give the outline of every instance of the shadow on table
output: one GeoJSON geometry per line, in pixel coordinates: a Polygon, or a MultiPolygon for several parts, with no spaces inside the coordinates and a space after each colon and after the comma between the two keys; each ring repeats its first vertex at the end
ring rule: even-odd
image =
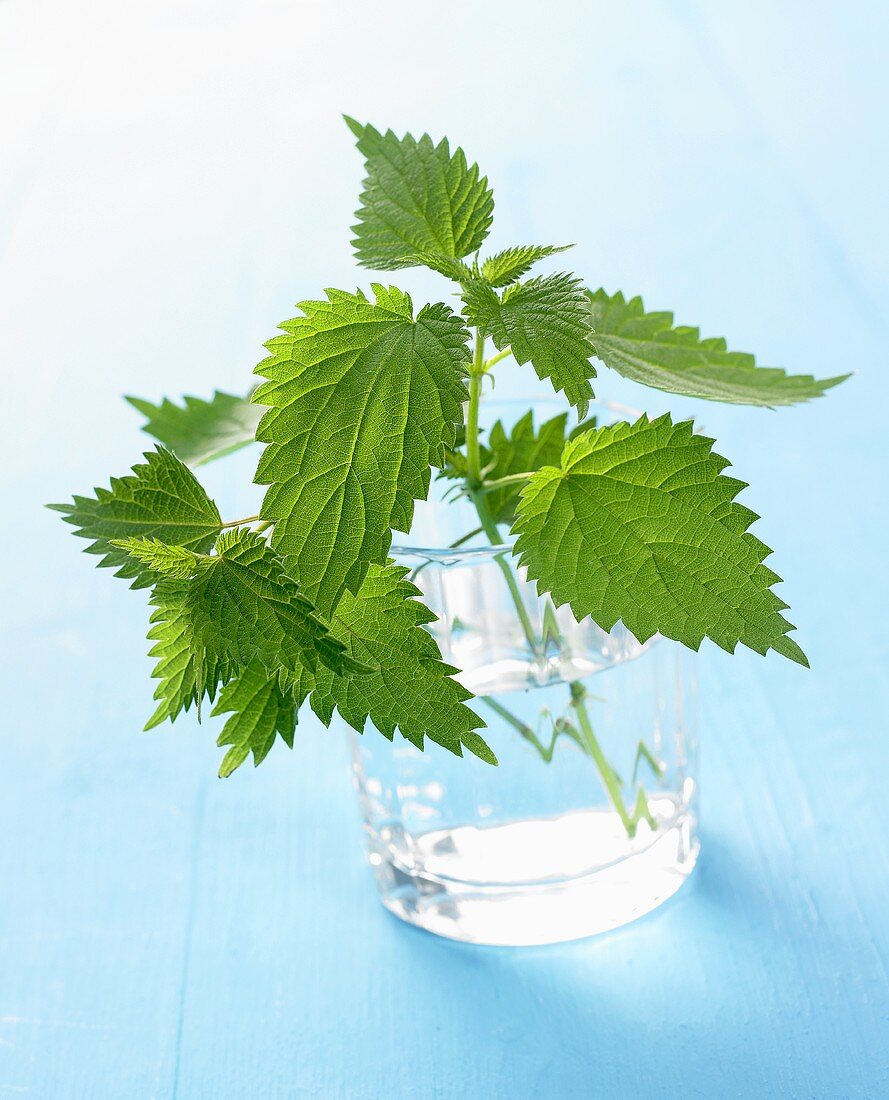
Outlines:
{"type": "Polygon", "coordinates": [[[424,996],[434,995],[441,1007],[441,1027],[465,1052],[467,1074],[484,1057],[484,1078],[501,1082],[500,1095],[564,1097],[625,1095],[642,1088],[647,1096],[712,1096],[807,1095],[840,1071],[843,1055],[818,1038],[819,1018],[811,1000],[831,957],[841,956],[845,946],[821,918],[791,866],[767,883],[742,861],[729,841],[704,832],[700,863],[689,883],[661,908],[632,925],[592,939],[537,948],[490,948],[454,943],[393,922],[405,971],[424,996]]]}

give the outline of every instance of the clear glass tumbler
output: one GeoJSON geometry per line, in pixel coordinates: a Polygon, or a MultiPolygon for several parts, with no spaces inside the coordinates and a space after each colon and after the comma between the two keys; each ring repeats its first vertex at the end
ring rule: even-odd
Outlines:
{"type": "Polygon", "coordinates": [[[453,550],[396,548],[393,552],[438,618],[430,627],[446,661],[461,670],[457,678],[478,697],[472,704],[488,723],[484,736],[500,760],[495,768],[468,755],[461,760],[430,743],[423,753],[398,736],[392,744],[376,735],[353,736],[353,757],[369,855],[383,903],[400,918],[443,936],[482,944],[527,945],[569,940],[615,928],[652,910],[677,891],[694,866],[698,850],[695,813],[695,655],[659,637],[641,645],[621,625],[609,633],[540,597],[503,546],[453,550]]]}

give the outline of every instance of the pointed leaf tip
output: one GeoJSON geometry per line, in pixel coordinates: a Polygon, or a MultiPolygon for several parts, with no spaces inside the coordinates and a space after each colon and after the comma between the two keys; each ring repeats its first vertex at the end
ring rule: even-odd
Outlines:
{"type": "Polygon", "coordinates": [[[354,118],[344,113],[343,112],[342,117],[346,124],[356,137],[360,138],[364,131],[365,127],[354,118]]]}
{"type": "Polygon", "coordinates": [[[590,329],[589,337],[599,358],[610,368],[630,380],[662,391],[709,400],[771,408],[795,404],[819,397],[828,389],[842,382],[848,375],[818,380],[810,375],[790,375],[780,368],[759,366],[751,354],[729,350],[724,338],[701,338],[698,327],[675,325],[672,312],[647,312],[639,295],[628,300],[620,292],[610,295],[600,287],[596,292],[587,291],[590,329]]]}

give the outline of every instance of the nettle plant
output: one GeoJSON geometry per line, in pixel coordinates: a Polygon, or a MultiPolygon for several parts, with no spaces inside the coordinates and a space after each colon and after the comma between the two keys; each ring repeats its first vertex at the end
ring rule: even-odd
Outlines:
{"type": "MultiPolygon", "coordinates": [[[[228,715],[218,743],[228,747],[219,772],[227,776],[251,754],[258,765],[279,736],[291,747],[303,702],[328,725],[336,711],[359,733],[369,723],[391,741],[397,732],[421,750],[428,739],[460,756],[464,749],[493,765],[497,758],[479,732],[486,724],[426,627],[435,618],[390,552],[393,531],[410,532],[415,501],[427,498],[432,476],[451,478],[479,515],[476,534],[512,547],[497,556],[532,648],[536,644],[518,589],[517,564],[550,600],[610,631],[620,619],[641,643],[658,633],[697,650],[705,636],[730,653],[740,644],[807,664],[772,586],[780,579],[764,562],[771,551],[748,530],[757,516],[735,500],[745,483],[723,474],[729,464],[688,421],[674,422],[669,415],[601,426],[586,418],[598,362],[627,378],[673,394],[757,406],[788,405],[816,397],[843,379],[790,376],[674,323],[670,312],[646,312],[641,299],[589,289],[572,273],[526,277],[533,264],[569,246],[523,245],[478,258],[494,214],[488,179],[446,140],[404,138],[346,119],[367,165],[353,245],[359,265],[385,271],[425,265],[455,283],[463,308],[437,302],[416,311],[407,292],[373,283],[370,293],[329,290],[281,325],[256,373],[266,379],[248,396],[152,403],[130,397],[158,444],[132,472],[67,504],[55,505],[105,567],[150,593],[156,707],[146,729],[214,699],[214,714],[228,715]],[[486,434],[479,430],[479,406],[494,367],[514,378],[526,364],[561,393],[577,415],[572,429],[565,414],[535,428],[530,413],[509,430],[499,422],[486,434]],[[254,481],[268,487],[258,516],[224,521],[191,469],[256,439],[264,446],[254,481]]],[[[499,702],[490,705],[549,757],[558,735],[566,734],[592,757],[629,833],[648,812],[641,788],[633,811],[624,804],[620,782],[596,743],[580,683],[569,686],[572,720],[559,718],[547,747],[499,702]]]]}

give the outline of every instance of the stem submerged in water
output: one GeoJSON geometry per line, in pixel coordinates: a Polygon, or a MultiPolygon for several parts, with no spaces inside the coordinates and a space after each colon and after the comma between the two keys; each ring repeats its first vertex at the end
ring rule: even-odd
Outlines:
{"type": "Polygon", "coordinates": [[[609,798],[630,838],[634,837],[640,820],[644,819],[654,831],[657,825],[648,808],[647,799],[640,785],[635,806],[632,814],[628,810],[624,800],[620,778],[605,756],[593,729],[586,706],[586,690],[579,680],[571,683],[571,704],[577,716],[581,732],[589,754],[595,762],[609,798]]]}
{"type": "Polygon", "coordinates": [[[574,741],[585,752],[587,748],[574,726],[564,720],[560,719],[553,723],[553,729],[549,744],[545,744],[537,735],[535,731],[496,700],[487,696],[481,696],[482,701],[510,725],[526,740],[534,747],[544,761],[548,764],[552,759],[556,744],[562,735],[567,736],[574,741]]]}
{"type": "MultiPolygon", "coordinates": [[[[571,706],[577,718],[579,729],[562,717],[554,723],[552,739],[546,745],[529,726],[496,700],[487,696],[480,697],[486,704],[535,748],[545,762],[551,761],[559,735],[569,736],[593,760],[609,799],[630,838],[635,836],[640,820],[645,820],[653,830],[658,827],[649,810],[647,798],[642,787],[638,788],[636,801],[632,813],[627,809],[620,778],[607,759],[596,737],[586,706],[586,690],[578,680],[570,684],[571,706]]],[[[487,504],[481,470],[479,427],[479,413],[482,394],[482,380],[485,373],[495,362],[504,357],[503,353],[486,363],[484,359],[484,337],[476,330],[474,355],[470,375],[466,436],[467,470],[466,491],[474,506],[483,532],[493,546],[501,545],[501,536],[487,504]]],[[[505,551],[495,555],[494,559],[504,578],[528,644],[536,657],[542,652],[543,640],[538,637],[525,606],[517,577],[505,551]]]]}

